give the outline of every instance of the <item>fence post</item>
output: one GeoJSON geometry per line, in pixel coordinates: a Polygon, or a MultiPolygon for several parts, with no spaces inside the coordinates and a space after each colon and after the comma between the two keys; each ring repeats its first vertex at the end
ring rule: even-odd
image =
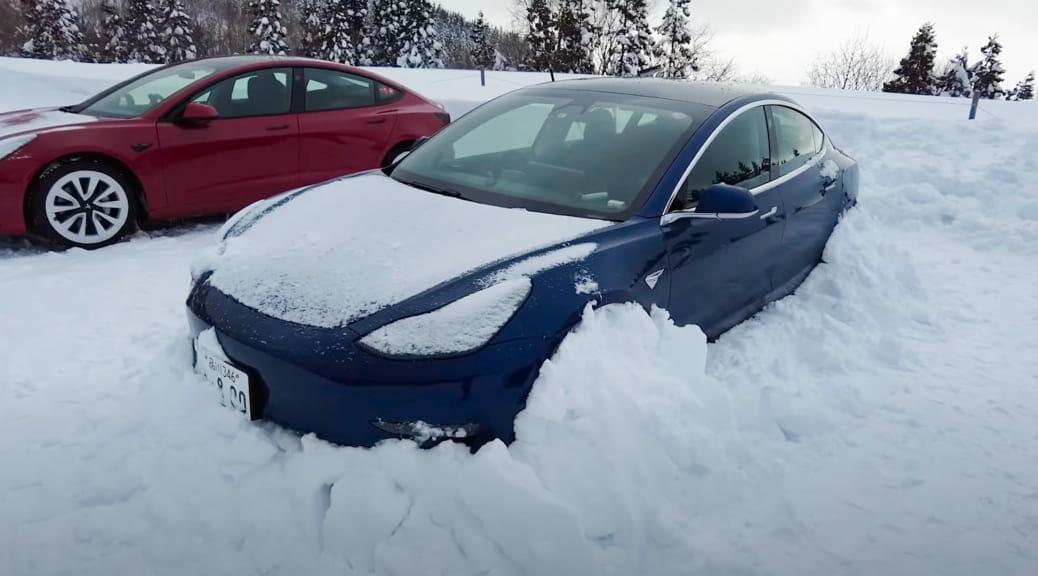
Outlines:
{"type": "Polygon", "coordinates": [[[981,94],[980,95],[980,91],[975,89],[972,94],[972,98],[970,111],[969,116],[969,120],[973,120],[975,119],[978,106],[981,94]]]}
{"type": "Polygon", "coordinates": [[[485,86],[486,85],[485,80],[485,67],[480,66],[480,72],[481,86],[485,86]]]}

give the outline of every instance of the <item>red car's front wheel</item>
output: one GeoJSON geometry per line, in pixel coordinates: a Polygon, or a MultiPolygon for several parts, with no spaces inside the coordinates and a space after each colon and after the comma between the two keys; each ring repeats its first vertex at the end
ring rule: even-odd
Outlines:
{"type": "Polygon", "coordinates": [[[37,184],[33,198],[33,213],[38,229],[47,236],[65,245],[84,248],[97,248],[115,242],[131,228],[134,222],[135,200],[131,183],[118,171],[104,164],[93,161],[81,160],[62,164],[46,172],[37,184]]]}

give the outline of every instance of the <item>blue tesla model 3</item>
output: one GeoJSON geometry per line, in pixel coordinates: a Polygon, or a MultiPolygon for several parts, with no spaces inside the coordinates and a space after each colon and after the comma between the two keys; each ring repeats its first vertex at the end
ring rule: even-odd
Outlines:
{"type": "Polygon", "coordinates": [[[449,438],[477,446],[491,439],[514,440],[513,419],[522,410],[540,367],[579,320],[584,306],[624,302],[665,308],[678,324],[697,324],[711,339],[794,290],[818,262],[841,213],[855,202],[858,184],[857,163],[834,146],[818,122],[794,101],[779,95],[748,93],[725,87],[652,79],[588,79],[529,87],[491,101],[453,123],[391,167],[331,181],[263,201],[240,212],[221,229],[218,243],[196,264],[187,305],[194,342],[195,370],[217,389],[220,401],[251,419],[264,419],[341,444],[369,446],[388,438],[410,438],[427,445],[449,438]]]}

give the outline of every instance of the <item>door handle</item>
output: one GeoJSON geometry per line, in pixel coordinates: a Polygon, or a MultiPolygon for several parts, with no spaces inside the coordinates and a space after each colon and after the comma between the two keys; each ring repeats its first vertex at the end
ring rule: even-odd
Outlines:
{"type": "Polygon", "coordinates": [[[369,120],[364,123],[371,125],[378,124],[382,124],[386,122],[386,118],[380,118],[382,119],[369,120]]]}
{"type": "Polygon", "coordinates": [[[285,130],[289,129],[290,125],[288,124],[282,124],[284,125],[280,125],[266,128],[267,131],[276,131],[285,130]]]}
{"type": "Polygon", "coordinates": [[[766,220],[773,216],[777,213],[778,209],[778,207],[777,206],[773,206],[768,212],[760,216],[761,221],[762,220],[766,220]]]}

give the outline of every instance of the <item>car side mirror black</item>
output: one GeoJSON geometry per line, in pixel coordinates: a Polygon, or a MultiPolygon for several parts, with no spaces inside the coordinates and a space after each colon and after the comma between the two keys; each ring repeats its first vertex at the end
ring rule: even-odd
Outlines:
{"type": "Polygon", "coordinates": [[[752,217],[759,212],[754,195],[747,189],[737,186],[725,184],[715,184],[701,191],[696,199],[690,198],[686,201],[685,205],[696,203],[696,207],[692,209],[679,210],[667,213],[663,217],[662,224],[668,224],[678,220],[689,218],[694,219],[740,219],[752,217]]]}

